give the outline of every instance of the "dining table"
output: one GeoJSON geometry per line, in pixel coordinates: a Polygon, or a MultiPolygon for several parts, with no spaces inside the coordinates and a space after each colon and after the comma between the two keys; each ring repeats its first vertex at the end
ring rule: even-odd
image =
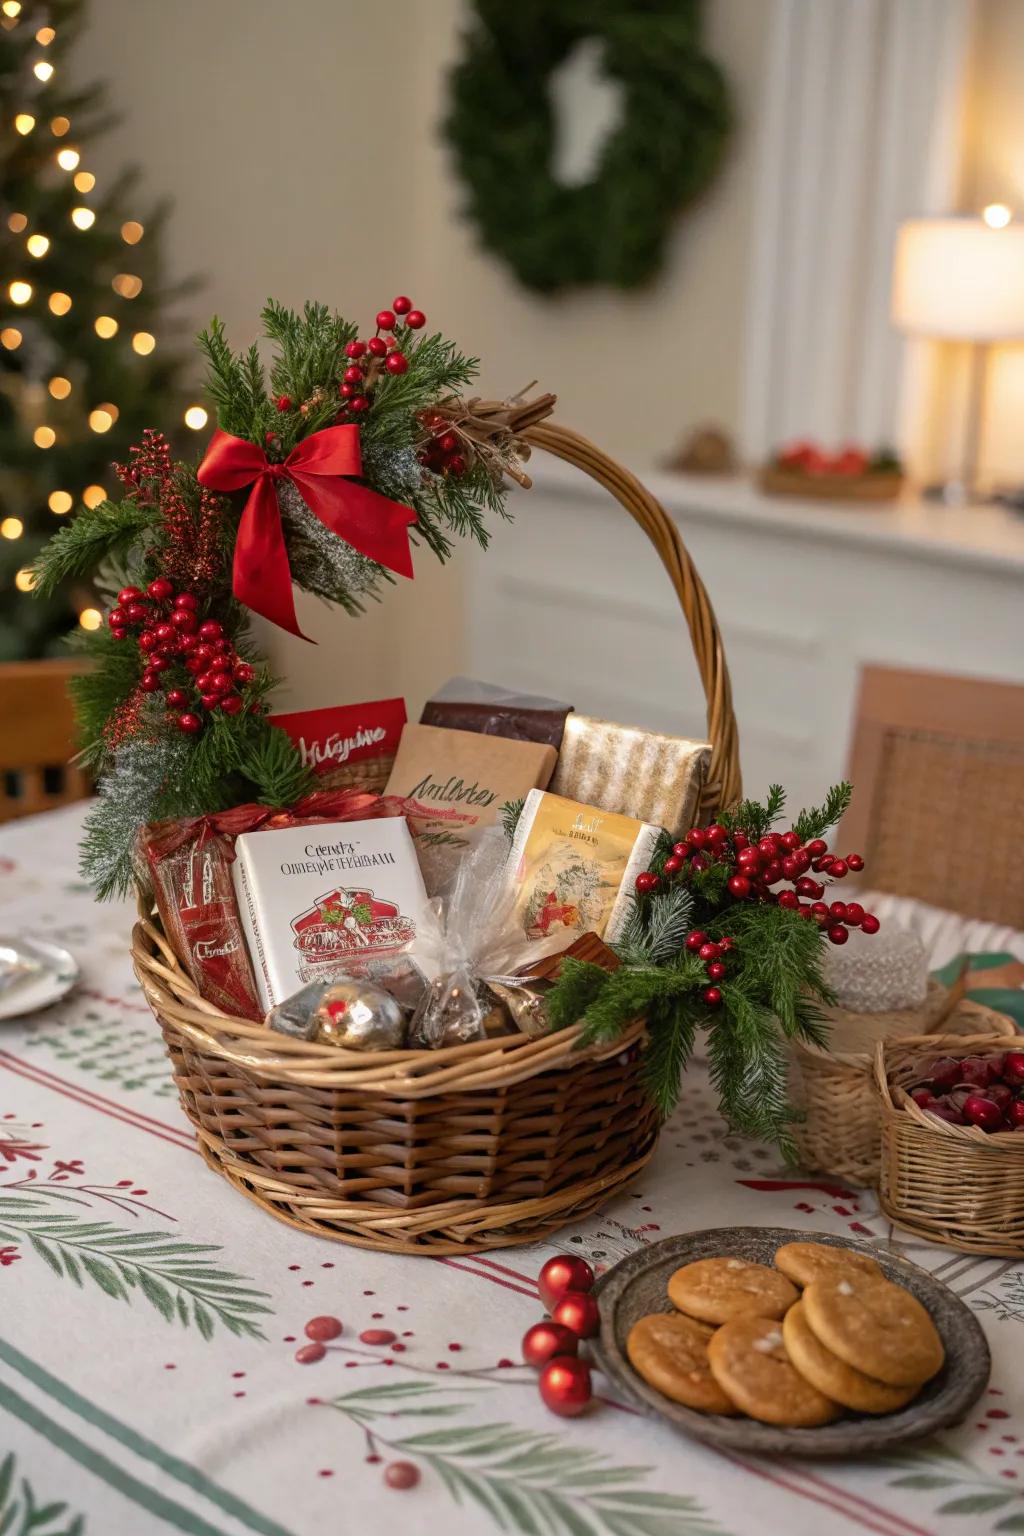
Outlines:
{"type": "Polygon", "coordinates": [[[531,1246],[436,1256],[396,1256],[328,1240],[277,1221],[206,1167],[179,1101],[160,1031],[131,969],[132,902],[98,902],[77,871],[84,806],[77,804],[0,827],[0,937],[35,936],[68,949],[81,968],[76,986],[44,1011],[0,1022],[0,1531],[6,1536],[324,1536],[334,1533],[566,1536],[816,1536],[824,1531],[913,1536],[1024,1532],[1024,1263],[954,1251],[910,1238],[887,1222],[874,1191],[788,1166],[777,1150],[729,1133],[703,1066],[694,1062],[648,1167],[601,1209],[531,1246]],[[992,1353],[991,1381],[962,1423],[932,1439],[859,1459],[809,1460],[716,1449],[639,1410],[596,1372],[592,1402],[579,1418],[555,1417],[520,1352],[523,1333],[544,1315],[537,1273],[554,1254],[582,1255],[597,1272],[670,1235],[733,1225],[800,1228],[808,1234],[852,1235],[904,1255],[946,1283],[980,1319],[992,1353]]]}

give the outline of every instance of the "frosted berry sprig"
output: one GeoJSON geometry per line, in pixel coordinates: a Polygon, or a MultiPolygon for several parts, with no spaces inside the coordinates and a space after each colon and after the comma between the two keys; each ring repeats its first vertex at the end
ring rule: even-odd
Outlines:
{"type": "Polygon", "coordinates": [[[641,897],[678,883],[687,884],[716,864],[729,869],[726,888],[733,901],[772,903],[818,923],[833,944],[846,944],[850,927],[871,935],[880,929],[879,919],[857,902],[825,901],[826,881],[839,880],[864,869],[863,856],[853,852],[841,858],[830,852],[824,838],[803,841],[795,830],[767,833],[755,841],[742,829],[731,830],[717,822],[705,827],[692,827],[683,840],[674,844],[659,873],[647,870],[636,877],[635,892],[641,897]]]}
{"type": "Polygon", "coordinates": [[[254,667],[241,659],[217,620],[200,620],[198,595],[188,590],[177,592],[170,579],[160,576],[151,581],[144,592],[137,586],[127,586],[119,592],[116,606],[108,613],[107,622],[114,640],[124,641],[134,632],[144,664],[139,686],[144,693],[153,694],[164,688],[169,716],[183,733],[194,736],[202,730],[203,716],[198,711],[237,715],[247,706],[242,692],[255,679],[254,667]],[[176,665],[183,668],[189,680],[168,682],[167,674],[176,665]]]}

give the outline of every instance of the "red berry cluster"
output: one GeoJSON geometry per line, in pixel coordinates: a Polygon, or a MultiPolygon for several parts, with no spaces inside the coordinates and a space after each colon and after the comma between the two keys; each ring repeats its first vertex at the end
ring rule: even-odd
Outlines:
{"type": "Polygon", "coordinates": [[[572,1256],[558,1256],[545,1263],[538,1279],[539,1296],[552,1317],[529,1328],[521,1341],[524,1361],[540,1370],[539,1387],[541,1397],[550,1410],[561,1416],[576,1416],[584,1411],[592,1396],[590,1369],[586,1361],[577,1358],[579,1341],[598,1334],[600,1323],[598,1304],[591,1293],[595,1278],[592,1269],[583,1259],[572,1256]]]}
{"type": "Polygon", "coordinates": [[[989,1133],[1024,1130],[1024,1051],[1012,1050],[1000,1055],[937,1058],[922,1069],[922,1078],[910,1091],[910,1095],[919,1108],[951,1124],[973,1126],[989,1133]]]}
{"type": "Polygon", "coordinates": [[[458,434],[453,430],[451,419],[436,411],[427,411],[420,414],[420,419],[431,435],[418,454],[419,463],[436,474],[443,474],[458,478],[466,472],[467,464],[463,444],[458,434]]]}
{"type": "Polygon", "coordinates": [[[702,872],[716,863],[732,867],[727,886],[730,895],[738,901],[771,902],[814,921],[826,930],[831,943],[841,945],[847,941],[849,927],[859,927],[866,935],[878,932],[880,921],[857,902],[824,904],[825,883],[812,877],[811,872],[837,880],[864,869],[864,859],[856,852],[841,858],[829,853],[825,840],[818,838],[803,842],[795,830],[768,833],[755,842],[741,829],[731,831],[717,823],[704,828],[693,827],[682,841],[676,843],[664,864],[662,876],[649,871],[638,876],[635,883],[638,894],[648,894],[660,888],[663,880],[702,872]],[[785,880],[793,883],[785,889],[773,889],[785,880]]]}
{"type": "Polygon", "coordinates": [[[732,949],[734,941],[729,935],[713,942],[706,933],[700,930],[692,930],[685,940],[685,949],[698,954],[699,959],[704,962],[707,975],[711,984],[704,988],[701,995],[704,1003],[713,1008],[720,1006],[722,1001],[722,993],[717,983],[725,979],[728,973],[727,968],[722,957],[732,949]]]}
{"type": "MultiPolygon", "coordinates": [[[[342,412],[357,416],[370,408],[374,385],[383,370],[394,376],[404,374],[409,368],[408,358],[402,350],[403,334],[423,328],[426,322],[424,313],[412,307],[412,301],[404,294],[393,299],[391,309],[383,309],[377,314],[375,335],[367,340],[353,340],[346,345],[345,354],[349,362],[343,373],[339,390],[343,403],[342,412]]],[[[277,402],[279,409],[289,409],[292,403],[283,396],[287,403],[277,402]]]]}
{"type": "Polygon", "coordinates": [[[145,592],[133,585],[122,589],[107,619],[113,638],[124,641],[132,630],[139,632],[137,642],[145,664],[139,685],[144,693],[155,693],[165,686],[165,674],[178,661],[195,681],[185,686],[172,686],[165,692],[166,703],[179,729],[189,735],[201,731],[202,717],[194,711],[200,707],[208,712],[217,709],[232,716],[245,708],[240,690],[254,679],[254,668],[240,659],[217,620],[199,621],[199,598],[189,590],[176,593],[173,583],[162,575],[149,583],[145,592]]]}

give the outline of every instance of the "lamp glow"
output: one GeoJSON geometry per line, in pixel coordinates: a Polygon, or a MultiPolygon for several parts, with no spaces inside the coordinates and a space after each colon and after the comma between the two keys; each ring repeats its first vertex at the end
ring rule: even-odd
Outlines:
{"type": "Polygon", "coordinates": [[[985,224],[991,229],[1002,229],[1009,225],[1012,219],[1012,211],[1007,205],[1000,203],[993,203],[986,206],[982,212],[982,218],[985,224]]]}
{"type": "Polygon", "coordinates": [[[35,585],[35,577],[32,571],[29,567],[23,567],[16,572],[15,580],[15,584],[18,590],[22,592],[28,592],[32,591],[35,585]]]}
{"type": "Polygon", "coordinates": [[[97,484],[93,484],[85,488],[82,494],[82,501],[87,508],[93,509],[107,499],[105,488],[97,484]]]}
{"type": "Polygon", "coordinates": [[[0,536],[9,540],[15,540],[21,536],[24,530],[23,522],[17,517],[9,516],[0,521],[0,536]]]}
{"type": "Polygon", "coordinates": [[[156,338],[150,333],[142,331],[135,334],[132,339],[132,348],[138,355],[145,356],[153,352],[156,345],[156,338]]]}
{"type": "Polygon", "coordinates": [[[51,312],[59,317],[68,313],[72,307],[72,301],[69,295],[61,291],[53,292],[48,301],[48,306],[51,312]]]}
{"type": "Polygon", "coordinates": [[[54,73],[54,65],[47,60],[39,60],[33,67],[33,72],[38,80],[44,83],[48,82],[52,77],[54,73]]]}
{"type": "Polygon", "coordinates": [[[26,242],[26,247],[30,255],[37,259],[45,256],[50,247],[50,238],[37,233],[30,236],[26,242]]]}
{"type": "Polygon", "coordinates": [[[142,224],[137,221],[126,221],[121,228],[121,235],[123,240],[130,245],[135,245],[142,239],[144,232],[144,228],[142,224]]]}
{"type": "Polygon", "coordinates": [[[50,379],[48,386],[48,393],[55,399],[62,400],[67,398],[72,390],[72,385],[70,380],[63,376],[55,376],[50,379]]]}
{"type": "Polygon", "coordinates": [[[118,295],[127,299],[135,299],[142,290],[143,286],[142,279],[133,274],[119,273],[112,280],[111,286],[118,295]]]}
{"type": "Polygon", "coordinates": [[[14,123],[15,128],[18,133],[25,136],[32,132],[36,124],[36,120],[34,116],[28,113],[20,113],[15,116],[14,123]]]}
{"type": "Polygon", "coordinates": [[[56,35],[55,29],[48,26],[44,26],[38,30],[35,36],[36,42],[43,46],[48,46],[54,39],[56,35]]]}
{"type": "Polygon", "coordinates": [[[69,492],[62,490],[54,490],[48,498],[48,505],[50,510],[57,515],[64,515],[72,509],[73,499],[69,492]]]}
{"type": "Polygon", "coordinates": [[[15,350],[20,346],[23,339],[22,333],[16,327],[6,327],[0,333],[0,342],[6,350],[15,350]]]}
{"type": "Polygon", "coordinates": [[[96,334],[102,339],[110,339],[117,334],[119,328],[117,320],[110,316],[102,315],[97,317],[94,323],[96,334]]]}
{"type": "Polygon", "coordinates": [[[83,194],[87,194],[94,189],[96,182],[96,177],[92,173],[85,171],[80,171],[73,177],[73,183],[76,190],[83,194]]]}
{"type": "Polygon", "coordinates": [[[52,120],[50,124],[51,132],[57,137],[62,137],[70,130],[70,120],[65,116],[58,116],[52,120]]]}
{"type": "Polygon", "coordinates": [[[28,220],[26,215],[20,212],[16,212],[9,215],[7,222],[9,230],[15,233],[20,233],[24,231],[28,224],[28,220]]]}
{"type": "Polygon", "coordinates": [[[3,14],[9,18],[15,18],[20,14],[22,7],[21,0],[3,0],[2,9],[3,14]]]}
{"type": "Polygon", "coordinates": [[[88,421],[91,429],[98,434],[103,434],[110,430],[114,423],[114,419],[108,410],[98,407],[89,413],[88,421]]]}
{"type": "Polygon", "coordinates": [[[75,170],[80,162],[80,151],[71,147],[59,150],[56,157],[59,168],[69,171],[75,170]]]}
{"type": "Polygon", "coordinates": [[[990,342],[1024,338],[1024,222],[994,229],[978,218],[940,217],[911,220],[902,225],[897,238],[892,291],[892,317],[899,327],[914,334],[977,342],[990,342]]]}
{"type": "Polygon", "coordinates": [[[8,291],[11,302],[19,306],[27,304],[31,300],[33,293],[32,285],[24,281],[14,281],[9,286],[8,291]]]}
{"type": "Polygon", "coordinates": [[[80,230],[87,230],[94,224],[96,216],[92,209],[82,206],[78,206],[71,211],[71,221],[80,230]]]}
{"type": "Polygon", "coordinates": [[[52,447],[56,441],[56,433],[51,426],[42,425],[36,428],[33,433],[34,444],[41,449],[46,450],[52,447]]]}
{"type": "Polygon", "coordinates": [[[88,631],[96,631],[102,626],[103,620],[101,612],[97,608],[89,607],[80,612],[78,618],[79,626],[88,631]]]}
{"type": "Polygon", "coordinates": [[[192,405],[185,411],[183,419],[186,426],[193,430],[200,431],[206,426],[208,419],[208,413],[204,408],[198,405],[192,405]]]}

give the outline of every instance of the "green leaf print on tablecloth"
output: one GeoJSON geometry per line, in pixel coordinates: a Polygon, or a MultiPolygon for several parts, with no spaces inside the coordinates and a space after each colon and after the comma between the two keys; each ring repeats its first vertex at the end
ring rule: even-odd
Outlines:
{"type": "Polygon", "coordinates": [[[222,1269],[207,1256],[223,1251],[216,1245],[188,1243],[171,1232],[131,1232],[106,1221],[95,1221],[59,1208],[68,1197],[51,1192],[0,1191],[0,1238],[29,1246],[54,1274],[81,1287],[91,1283],[112,1298],[130,1302],[132,1291],[138,1291],[167,1322],[196,1327],[204,1339],[212,1338],[218,1322],[232,1334],[260,1339],[265,1337],[255,1318],[272,1313],[267,1294],[251,1287],[244,1276],[222,1269]]]}
{"type": "Polygon", "coordinates": [[[72,1026],[55,1028],[52,1019],[38,1020],[26,1026],[23,1047],[33,1049],[43,1048],[56,1061],[69,1065],[128,1092],[146,1089],[161,1099],[176,1096],[177,1091],[170,1073],[163,1039],[153,1020],[129,1024],[120,1017],[106,1016],[90,1008],[81,1017],[83,1021],[72,1026]]]}
{"type": "Polygon", "coordinates": [[[901,1475],[890,1480],[890,1487],[935,1493],[934,1514],[945,1516],[985,1515],[1000,1512],[1003,1516],[985,1528],[998,1532],[1024,1532],[1024,1489],[1009,1487],[998,1475],[984,1471],[968,1459],[945,1444],[935,1441],[915,1449],[881,1458],[881,1464],[900,1471],[901,1475]]]}
{"type": "Polygon", "coordinates": [[[68,1520],[68,1506],[66,1502],[54,1501],[40,1505],[30,1484],[25,1478],[17,1476],[14,1453],[8,1453],[0,1463],[0,1536],[83,1536],[85,1528],[83,1516],[75,1515],[68,1520]]]}
{"type": "Polygon", "coordinates": [[[458,1505],[476,1504],[490,1516],[498,1530],[532,1536],[726,1536],[721,1527],[706,1517],[694,1497],[650,1491],[637,1485],[653,1470],[643,1466],[614,1466],[601,1452],[578,1447],[554,1434],[522,1429],[508,1422],[479,1422],[396,1435],[386,1427],[397,1419],[428,1416],[456,1416],[478,1403],[445,1400],[454,1392],[479,1390],[415,1379],[369,1387],[331,1399],[326,1404],[363,1429],[372,1454],[378,1445],[433,1472],[458,1505]]]}

